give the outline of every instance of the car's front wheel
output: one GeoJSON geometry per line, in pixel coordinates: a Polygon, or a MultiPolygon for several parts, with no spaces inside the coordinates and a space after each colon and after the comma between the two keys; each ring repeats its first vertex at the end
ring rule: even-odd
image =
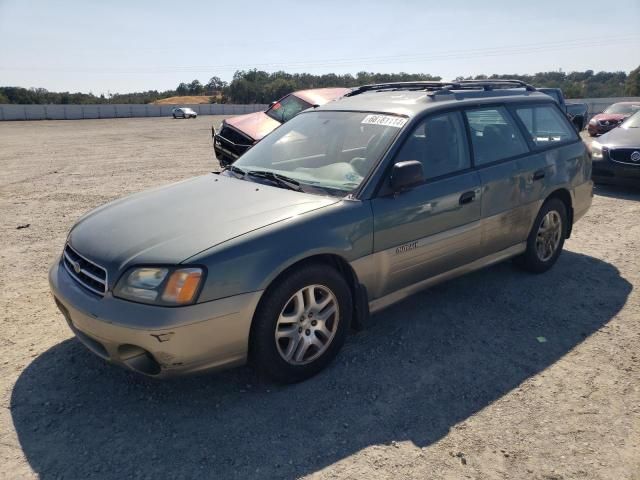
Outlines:
{"type": "Polygon", "coordinates": [[[515,259],[516,264],[526,270],[535,273],[543,273],[550,269],[556,262],[562,250],[568,229],[566,205],[559,198],[551,198],[543,204],[535,220],[527,241],[526,251],[515,259]]]}
{"type": "Polygon", "coordinates": [[[332,267],[319,264],[308,264],[289,273],[268,289],[256,313],[252,327],[250,348],[252,361],[257,368],[278,382],[287,383],[299,382],[313,376],[327,366],[337,354],[344,342],[350,325],[352,312],[352,301],[350,289],[341,274],[332,267]]]}

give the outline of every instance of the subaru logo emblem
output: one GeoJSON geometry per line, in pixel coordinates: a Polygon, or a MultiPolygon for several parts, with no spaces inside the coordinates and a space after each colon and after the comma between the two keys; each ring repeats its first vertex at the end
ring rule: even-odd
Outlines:
{"type": "Polygon", "coordinates": [[[81,267],[79,263],[80,262],[73,262],[72,265],[74,270],[76,274],[79,274],[81,271],[81,267]]]}
{"type": "Polygon", "coordinates": [[[632,152],[631,157],[630,157],[633,162],[640,162],[640,151],[639,151],[635,150],[637,151],[632,152]]]}

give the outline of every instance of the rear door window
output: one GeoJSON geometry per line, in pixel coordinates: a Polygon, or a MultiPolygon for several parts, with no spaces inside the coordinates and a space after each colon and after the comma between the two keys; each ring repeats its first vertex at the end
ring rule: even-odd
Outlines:
{"type": "Polygon", "coordinates": [[[505,107],[488,107],[469,110],[465,112],[470,129],[474,154],[475,165],[483,165],[529,152],[528,147],[513,119],[505,107]]]}
{"type": "Polygon", "coordinates": [[[539,105],[535,106],[519,107],[515,109],[517,115],[523,123],[531,138],[536,147],[543,147],[559,143],[576,140],[576,135],[575,130],[561,113],[552,105],[539,105]]]}

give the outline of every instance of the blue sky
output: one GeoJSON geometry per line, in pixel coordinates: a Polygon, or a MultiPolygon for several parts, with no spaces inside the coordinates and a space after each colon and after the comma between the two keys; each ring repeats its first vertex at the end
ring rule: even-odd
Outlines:
{"type": "Polygon", "coordinates": [[[640,0],[594,1],[590,0],[521,2],[500,0],[441,2],[403,0],[385,1],[229,1],[98,0],[0,0],[0,85],[7,85],[99,93],[175,88],[179,82],[197,79],[205,83],[213,74],[229,81],[235,70],[256,67],[267,71],[355,73],[361,71],[432,73],[447,78],[484,73],[532,73],[551,70],[630,70],[640,65],[640,0]]]}

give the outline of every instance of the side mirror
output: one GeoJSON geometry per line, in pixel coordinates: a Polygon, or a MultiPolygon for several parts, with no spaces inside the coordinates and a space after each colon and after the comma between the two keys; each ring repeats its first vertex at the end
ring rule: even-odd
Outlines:
{"type": "Polygon", "coordinates": [[[393,167],[390,179],[390,185],[393,191],[396,192],[406,190],[423,183],[425,180],[422,163],[415,160],[397,162],[393,167]]]}

